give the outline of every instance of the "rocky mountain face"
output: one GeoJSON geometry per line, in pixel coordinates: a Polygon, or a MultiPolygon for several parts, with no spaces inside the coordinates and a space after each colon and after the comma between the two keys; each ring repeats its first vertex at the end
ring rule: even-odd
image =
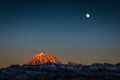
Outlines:
{"type": "Polygon", "coordinates": [[[74,66],[78,64],[73,61],[69,61],[68,64],[69,65],[71,65],[74,66]]]}
{"type": "Polygon", "coordinates": [[[39,53],[37,54],[30,59],[26,64],[27,65],[36,65],[49,63],[60,64],[62,63],[54,56],[45,55],[44,53],[39,53]]]}

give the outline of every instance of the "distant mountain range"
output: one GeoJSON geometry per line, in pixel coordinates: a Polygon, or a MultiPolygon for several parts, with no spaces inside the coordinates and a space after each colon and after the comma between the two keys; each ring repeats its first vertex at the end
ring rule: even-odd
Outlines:
{"type": "MultiPolygon", "coordinates": [[[[42,52],[40,53],[39,53],[32,57],[25,65],[36,65],[49,63],[58,64],[62,64],[60,60],[58,60],[55,56],[47,55],[46,55],[42,52]]],[[[71,65],[76,65],[78,64],[73,61],[70,61],[66,64],[71,65]]]]}
{"type": "Polygon", "coordinates": [[[83,65],[81,64],[79,65],[72,61],[69,61],[68,64],[63,64],[54,56],[49,56],[42,53],[39,53],[32,57],[28,62],[23,65],[11,65],[6,68],[1,68],[0,71],[0,80],[120,80],[120,63],[116,64],[110,64],[106,63],[102,64],[98,63],[90,65],[83,65]]]}

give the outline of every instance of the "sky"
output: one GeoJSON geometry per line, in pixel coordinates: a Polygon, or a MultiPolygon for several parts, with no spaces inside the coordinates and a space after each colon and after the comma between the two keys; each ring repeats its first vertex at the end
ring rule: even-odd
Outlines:
{"type": "Polygon", "coordinates": [[[0,0],[0,67],[8,66],[9,65],[13,64],[17,64],[21,65],[27,62],[31,57],[40,52],[44,52],[47,55],[53,55],[57,57],[62,63],[66,63],[71,60],[76,62],[79,63],[85,64],[100,63],[110,63],[115,64],[120,62],[120,1],[118,0],[0,0]],[[90,17],[88,18],[84,15],[88,14],[86,13],[90,14],[90,17]]]}

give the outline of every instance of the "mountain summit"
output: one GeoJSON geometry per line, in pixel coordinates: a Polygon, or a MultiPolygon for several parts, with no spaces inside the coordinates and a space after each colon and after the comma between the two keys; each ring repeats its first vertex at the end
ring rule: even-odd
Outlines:
{"type": "Polygon", "coordinates": [[[33,65],[44,64],[48,63],[61,64],[61,62],[54,56],[45,55],[45,54],[41,52],[42,53],[39,53],[32,57],[26,64],[27,65],[33,65]]]}

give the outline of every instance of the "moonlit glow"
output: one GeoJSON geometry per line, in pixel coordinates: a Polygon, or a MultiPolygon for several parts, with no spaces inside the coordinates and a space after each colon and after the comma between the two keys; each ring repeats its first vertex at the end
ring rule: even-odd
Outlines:
{"type": "Polygon", "coordinates": [[[90,18],[90,14],[86,14],[86,18],[90,18]]]}

